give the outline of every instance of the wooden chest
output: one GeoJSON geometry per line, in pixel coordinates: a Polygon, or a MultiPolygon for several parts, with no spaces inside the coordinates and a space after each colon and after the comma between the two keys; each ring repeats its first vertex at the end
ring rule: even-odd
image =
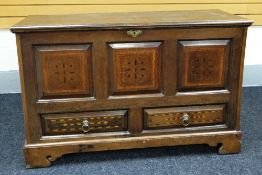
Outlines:
{"type": "Polygon", "coordinates": [[[49,166],[51,162],[64,154],[71,153],[122,149],[197,144],[219,145],[219,154],[238,153],[241,147],[240,114],[240,103],[245,44],[247,27],[253,22],[218,10],[195,11],[126,13],[47,16],[30,16],[10,29],[16,33],[19,59],[26,140],[24,148],[25,161],[28,168],[49,166]]]}

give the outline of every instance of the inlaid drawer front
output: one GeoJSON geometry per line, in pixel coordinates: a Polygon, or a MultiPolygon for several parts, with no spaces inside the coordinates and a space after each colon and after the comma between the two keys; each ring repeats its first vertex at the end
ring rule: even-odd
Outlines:
{"type": "Polygon", "coordinates": [[[162,46],[161,42],[144,42],[142,43],[120,43],[110,44],[109,63],[110,76],[109,78],[110,88],[111,94],[115,95],[130,94],[138,94],[156,92],[161,92],[161,78],[162,56],[162,46]]]}
{"type": "Polygon", "coordinates": [[[120,110],[118,111],[113,111],[93,112],[73,113],[51,114],[41,114],[42,125],[42,129],[43,135],[52,135],[75,134],[84,134],[100,132],[106,132],[123,131],[127,130],[127,110],[120,110]]]}
{"type": "Polygon", "coordinates": [[[148,109],[144,110],[144,125],[145,129],[163,128],[182,127],[186,127],[198,125],[205,125],[220,124],[224,122],[225,106],[223,105],[209,105],[207,106],[200,106],[178,107],[168,108],[148,109]]]}
{"type": "Polygon", "coordinates": [[[93,92],[92,58],[91,49],[91,45],[87,44],[81,45],[61,45],[39,46],[35,46],[37,78],[39,98],[55,98],[87,96],[92,96],[93,92]]]}
{"type": "Polygon", "coordinates": [[[179,41],[178,53],[179,57],[179,72],[178,77],[179,83],[179,90],[185,91],[190,90],[213,89],[225,88],[228,69],[229,54],[230,48],[230,40],[198,40],[196,41],[179,41]]]}

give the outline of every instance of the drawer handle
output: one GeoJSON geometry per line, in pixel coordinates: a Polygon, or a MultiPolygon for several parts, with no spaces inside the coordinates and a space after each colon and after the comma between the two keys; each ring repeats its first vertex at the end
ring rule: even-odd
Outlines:
{"type": "Polygon", "coordinates": [[[189,125],[189,121],[190,117],[188,114],[183,114],[182,118],[182,122],[183,126],[188,126],[189,125]]]}
{"type": "Polygon", "coordinates": [[[83,120],[82,123],[82,130],[85,134],[86,133],[90,131],[90,127],[89,122],[88,120],[83,120]]]}
{"type": "Polygon", "coordinates": [[[132,37],[135,38],[142,34],[144,32],[141,30],[128,30],[127,33],[127,35],[132,37]]]}

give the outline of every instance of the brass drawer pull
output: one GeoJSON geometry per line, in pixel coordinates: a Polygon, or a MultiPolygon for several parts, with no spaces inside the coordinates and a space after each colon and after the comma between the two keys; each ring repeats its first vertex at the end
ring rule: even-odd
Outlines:
{"type": "Polygon", "coordinates": [[[85,120],[82,121],[82,130],[85,134],[86,133],[90,131],[90,128],[89,121],[85,119],[85,120]]]}
{"type": "Polygon", "coordinates": [[[189,125],[189,121],[190,117],[188,114],[183,114],[182,119],[182,125],[184,126],[188,126],[189,125]]]}
{"type": "Polygon", "coordinates": [[[142,34],[144,32],[141,30],[128,30],[127,33],[127,35],[132,37],[135,38],[142,34]]]}

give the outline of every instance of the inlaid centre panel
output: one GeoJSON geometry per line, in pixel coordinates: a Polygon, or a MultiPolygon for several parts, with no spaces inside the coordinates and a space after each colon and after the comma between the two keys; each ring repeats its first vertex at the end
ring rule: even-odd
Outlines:
{"type": "Polygon", "coordinates": [[[110,72],[109,78],[110,90],[111,95],[133,94],[152,93],[160,92],[161,90],[162,79],[161,78],[162,54],[162,47],[161,42],[146,42],[144,43],[124,43],[110,44],[109,70],[110,72]]]}
{"type": "Polygon", "coordinates": [[[37,46],[35,47],[37,72],[38,90],[39,98],[60,98],[71,97],[92,96],[93,92],[92,61],[91,47],[87,44],[85,45],[63,45],[37,46]]]}

